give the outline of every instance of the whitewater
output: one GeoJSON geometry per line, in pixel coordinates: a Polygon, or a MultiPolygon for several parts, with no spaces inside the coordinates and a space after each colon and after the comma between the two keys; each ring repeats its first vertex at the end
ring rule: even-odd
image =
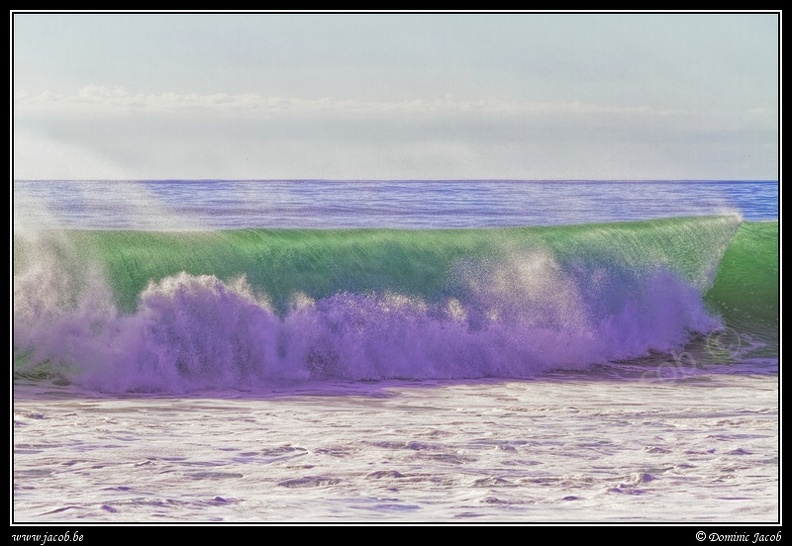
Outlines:
{"type": "Polygon", "coordinates": [[[773,182],[261,181],[15,181],[13,248],[13,519],[17,522],[577,522],[771,522],[779,520],[778,380],[779,333],[777,184],[773,182]]]}

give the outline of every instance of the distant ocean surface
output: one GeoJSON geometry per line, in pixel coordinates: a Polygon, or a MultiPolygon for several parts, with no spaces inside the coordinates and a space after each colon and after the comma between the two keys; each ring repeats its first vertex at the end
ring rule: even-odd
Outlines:
{"type": "MultiPolygon", "coordinates": [[[[218,180],[160,180],[152,181],[14,181],[14,209],[27,218],[37,210],[60,227],[86,229],[212,228],[217,229],[257,228],[382,228],[407,229],[509,227],[612,222],[737,213],[746,221],[774,221],[778,219],[778,182],[740,181],[482,181],[430,180],[426,181],[218,180]]],[[[45,220],[41,213],[35,217],[37,222],[45,220]]]]}
{"type": "Polygon", "coordinates": [[[13,181],[14,520],[18,521],[524,521],[776,521],[778,517],[779,205],[777,181],[283,181],[166,180],[160,181],[13,181]]]}

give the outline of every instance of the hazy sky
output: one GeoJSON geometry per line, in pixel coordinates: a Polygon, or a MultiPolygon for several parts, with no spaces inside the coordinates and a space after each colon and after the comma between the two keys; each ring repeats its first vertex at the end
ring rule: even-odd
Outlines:
{"type": "Polygon", "coordinates": [[[12,14],[13,39],[14,178],[240,178],[433,179],[437,178],[590,179],[774,179],[778,178],[779,14],[314,14],[12,14]]]}

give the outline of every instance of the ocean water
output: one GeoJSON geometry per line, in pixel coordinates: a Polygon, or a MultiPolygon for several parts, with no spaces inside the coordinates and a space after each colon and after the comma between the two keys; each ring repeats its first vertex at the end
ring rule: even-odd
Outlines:
{"type": "Polygon", "coordinates": [[[779,520],[779,251],[777,182],[746,181],[268,181],[175,180],[169,181],[15,181],[13,247],[14,522],[720,522],[774,522],[779,520]]]}

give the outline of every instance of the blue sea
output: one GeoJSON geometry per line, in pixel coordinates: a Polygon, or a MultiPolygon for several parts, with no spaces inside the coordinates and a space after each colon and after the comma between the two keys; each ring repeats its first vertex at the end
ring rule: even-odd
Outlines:
{"type": "Polygon", "coordinates": [[[779,520],[778,380],[779,370],[779,202],[777,181],[560,181],[466,180],[385,181],[261,180],[22,181],[13,182],[13,246],[14,522],[578,522],[771,522],[779,520]]]}

